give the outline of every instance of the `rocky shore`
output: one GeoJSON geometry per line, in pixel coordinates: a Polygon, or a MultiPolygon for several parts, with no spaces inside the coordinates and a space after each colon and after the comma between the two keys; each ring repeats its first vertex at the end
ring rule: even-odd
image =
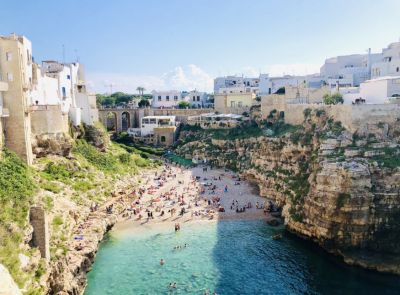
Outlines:
{"type": "Polygon", "coordinates": [[[400,254],[400,228],[399,224],[400,208],[399,188],[400,174],[398,159],[400,151],[398,126],[383,124],[382,126],[368,125],[354,135],[342,128],[339,122],[335,122],[317,110],[306,114],[304,126],[285,126],[289,131],[279,136],[263,136],[233,139],[214,139],[210,132],[188,131],[181,132],[181,138],[192,138],[179,146],[176,152],[187,158],[206,159],[214,165],[233,169],[240,172],[243,177],[259,186],[260,195],[272,200],[280,205],[287,229],[304,238],[314,241],[331,253],[342,256],[346,263],[380,271],[400,274],[398,261],[389,258],[400,254]],[[371,253],[364,256],[359,253],[371,253]]]}

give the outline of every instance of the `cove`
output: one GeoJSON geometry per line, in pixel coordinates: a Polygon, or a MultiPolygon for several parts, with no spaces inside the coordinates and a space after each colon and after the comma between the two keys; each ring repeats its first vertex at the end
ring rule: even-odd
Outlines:
{"type": "Polygon", "coordinates": [[[400,278],[348,266],[312,244],[284,232],[284,228],[274,228],[266,225],[264,221],[234,221],[204,222],[185,224],[180,232],[175,233],[170,225],[127,228],[122,231],[110,231],[101,245],[92,270],[88,275],[88,284],[84,295],[105,294],[203,294],[205,290],[219,294],[379,294],[399,294],[400,278]],[[273,240],[271,236],[279,232],[283,234],[282,240],[273,240]],[[177,282],[177,288],[172,290],[168,287],[171,282],[177,282]],[[162,258],[167,262],[162,267],[158,261],[162,258]],[[182,249],[174,250],[177,245],[183,245],[182,249]]]}

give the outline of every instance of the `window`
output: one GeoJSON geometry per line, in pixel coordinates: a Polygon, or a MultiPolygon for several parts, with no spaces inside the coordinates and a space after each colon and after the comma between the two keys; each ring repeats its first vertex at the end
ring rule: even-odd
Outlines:
{"type": "Polygon", "coordinates": [[[200,96],[197,96],[197,101],[200,101],[200,96]]]}
{"type": "Polygon", "coordinates": [[[166,137],[165,136],[161,136],[161,142],[165,142],[166,141],[166,137]]]}
{"type": "Polygon", "coordinates": [[[399,67],[397,67],[396,70],[396,72],[399,72],[399,67]]]}
{"type": "Polygon", "coordinates": [[[166,101],[169,101],[169,96],[167,94],[166,99],[166,101]]]}
{"type": "Polygon", "coordinates": [[[161,96],[158,96],[158,101],[161,101],[161,96]]]}
{"type": "Polygon", "coordinates": [[[178,96],[174,96],[174,100],[177,101],[178,100],[178,96]]]}
{"type": "Polygon", "coordinates": [[[71,76],[69,75],[67,75],[67,79],[70,80],[71,78],[71,76]]]}
{"type": "Polygon", "coordinates": [[[150,124],[156,124],[157,122],[155,118],[151,118],[149,121],[150,124]]]}
{"type": "Polygon", "coordinates": [[[231,107],[234,108],[236,107],[236,102],[235,101],[231,101],[231,107]]]}
{"type": "Polygon", "coordinates": [[[7,80],[11,82],[12,80],[13,82],[13,74],[11,73],[7,73],[7,80]]]}
{"type": "Polygon", "coordinates": [[[196,101],[196,97],[194,95],[193,97],[193,101],[196,101]]]}
{"type": "Polygon", "coordinates": [[[11,61],[12,59],[12,53],[10,52],[6,52],[6,59],[7,61],[11,61]]]}
{"type": "Polygon", "coordinates": [[[238,106],[240,109],[243,105],[242,104],[242,102],[238,102],[238,106]]]}
{"type": "Polygon", "coordinates": [[[66,98],[66,88],[64,87],[62,87],[62,97],[65,98],[66,98]]]}

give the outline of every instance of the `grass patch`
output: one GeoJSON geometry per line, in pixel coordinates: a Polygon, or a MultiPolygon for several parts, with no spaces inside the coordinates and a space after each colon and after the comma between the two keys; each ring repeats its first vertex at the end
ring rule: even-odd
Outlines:
{"type": "Polygon", "coordinates": [[[56,194],[61,192],[62,189],[57,183],[53,182],[44,182],[40,184],[40,187],[45,190],[52,192],[56,194]]]}
{"type": "Polygon", "coordinates": [[[72,188],[76,191],[82,192],[86,192],[94,188],[96,186],[92,183],[87,181],[76,181],[72,186],[72,188]]]}

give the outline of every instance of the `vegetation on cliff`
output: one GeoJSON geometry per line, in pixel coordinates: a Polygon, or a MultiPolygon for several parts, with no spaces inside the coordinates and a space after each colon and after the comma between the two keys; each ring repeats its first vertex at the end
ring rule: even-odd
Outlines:
{"type": "Polygon", "coordinates": [[[50,237],[50,249],[52,263],[66,255],[68,251],[67,242],[71,240],[71,235],[75,224],[89,212],[89,207],[95,202],[100,205],[110,198],[117,182],[129,179],[141,169],[155,167],[159,163],[144,157],[132,150],[128,150],[117,144],[108,144],[105,138],[101,139],[95,137],[104,136],[102,129],[84,127],[81,131],[81,139],[75,140],[71,155],[67,157],[49,155],[36,160],[34,165],[31,169],[13,153],[7,150],[3,151],[0,160],[0,262],[6,266],[20,288],[25,288],[28,294],[41,294],[43,287],[40,282],[41,278],[46,272],[46,268],[36,248],[32,248],[27,244],[31,230],[28,221],[28,212],[31,205],[41,205],[47,212],[49,217],[50,237]],[[30,262],[22,264],[21,253],[30,262]]]}
{"type": "Polygon", "coordinates": [[[11,151],[4,149],[0,162],[0,254],[0,263],[5,265],[8,269],[18,285],[22,286],[30,274],[21,270],[17,249],[19,249],[23,238],[23,230],[25,226],[29,207],[32,202],[32,198],[37,189],[32,177],[32,171],[26,166],[24,162],[20,159],[11,151]]]}

